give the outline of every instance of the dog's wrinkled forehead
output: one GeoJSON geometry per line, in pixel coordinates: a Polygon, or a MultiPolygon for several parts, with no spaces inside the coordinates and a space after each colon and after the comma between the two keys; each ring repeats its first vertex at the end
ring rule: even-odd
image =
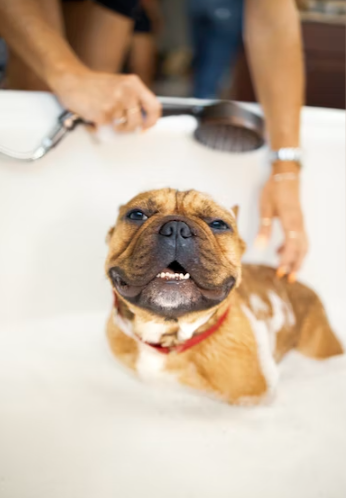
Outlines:
{"type": "Polygon", "coordinates": [[[190,220],[194,227],[198,227],[202,235],[212,238],[216,235],[209,230],[208,224],[214,220],[223,220],[231,229],[223,235],[221,245],[242,243],[238,234],[236,218],[237,213],[232,210],[222,207],[206,194],[194,190],[182,191],[166,188],[167,189],[154,190],[142,193],[133,198],[126,204],[120,207],[116,224],[108,233],[107,240],[113,260],[130,245],[143,236],[143,232],[150,234],[157,231],[162,219],[163,223],[165,217],[174,216],[181,216],[185,221],[190,220]],[[128,215],[133,211],[139,211],[146,216],[142,221],[132,221],[128,215]]]}
{"type": "Polygon", "coordinates": [[[141,193],[135,197],[125,205],[120,207],[118,222],[122,220],[131,209],[141,209],[147,216],[151,216],[155,214],[160,214],[164,216],[173,215],[173,214],[206,219],[222,218],[230,224],[235,226],[236,220],[236,214],[233,210],[224,208],[215,202],[211,197],[206,194],[192,190],[186,191],[179,191],[172,189],[162,189],[141,193]]]}

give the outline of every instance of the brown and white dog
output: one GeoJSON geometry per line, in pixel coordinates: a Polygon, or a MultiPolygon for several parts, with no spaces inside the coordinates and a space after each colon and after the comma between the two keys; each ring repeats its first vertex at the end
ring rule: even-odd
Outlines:
{"type": "Polygon", "coordinates": [[[106,263],[106,271],[114,289],[115,305],[108,322],[107,333],[112,350],[122,363],[134,370],[144,379],[174,381],[212,395],[232,403],[256,402],[273,393],[277,382],[277,363],[292,347],[313,358],[323,358],[342,353],[342,348],[330,327],[321,302],[313,291],[298,283],[291,284],[276,277],[274,269],[262,266],[240,265],[245,246],[238,233],[235,210],[227,210],[219,206],[208,196],[195,191],[182,192],[171,189],[164,189],[140,194],[122,207],[116,225],[109,232],[109,252],[106,263]]]}

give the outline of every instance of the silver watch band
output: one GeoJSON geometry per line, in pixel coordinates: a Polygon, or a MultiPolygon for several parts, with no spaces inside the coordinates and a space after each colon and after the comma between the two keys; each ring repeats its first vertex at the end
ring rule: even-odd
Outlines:
{"type": "Polygon", "coordinates": [[[301,164],[302,158],[302,149],[300,148],[293,148],[287,147],[289,148],[281,148],[277,150],[271,150],[270,153],[270,160],[271,162],[282,161],[291,161],[296,162],[301,164]]]}

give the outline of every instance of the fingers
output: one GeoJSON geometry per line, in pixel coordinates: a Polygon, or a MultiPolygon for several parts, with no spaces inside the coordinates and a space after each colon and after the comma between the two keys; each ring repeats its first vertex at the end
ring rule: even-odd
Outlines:
{"type": "Polygon", "coordinates": [[[308,249],[307,238],[304,227],[303,215],[300,204],[299,185],[299,178],[294,181],[273,182],[273,194],[275,211],[280,221],[284,234],[284,242],[278,252],[280,261],[277,273],[279,278],[288,275],[289,282],[294,282],[296,278],[296,274],[301,266],[308,249]]]}
{"type": "Polygon", "coordinates": [[[146,129],[154,125],[161,115],[161,106],[154,94],[149,90],[145,86],[138,77],[134,75],[125,76],[121,95],[121,102],[119,102],[122,109],[122,114],[119,118],[119,110],[117,108],[115,126],[117,131],[126,132],[133,131],[139,128],[146,129]]]}
{"type": "Polygon", "coordinates": [[[123,132],[130,132],[143,127],[143,121],[141,108],[136,90],[132,84],[132,79],[128,80],[124,78],[121,88],[116,93],[116,106],[114,111],[113,124],[116,131],[123,132]]]}
{"type": "Polygon", "coordinates": [[[293,268],[297,260],[299,253],[297,245],[295,241],[286,239],[280,255],[280,260],[279,267],[277,273],[279,279],[285,275],[291,275],[293,271],[293,268]]]}
{"type": "Polygon", "coordinates": [[[132,131],[138,128],[148,128],[154,125],[161,115],[161,106],[157,98],[142,82],[136,75],[118,75],[86,70],[78,76],[62,81],[56,89],[59,99],[66,108],[70,109],[85,120],[96,125],[107,125],[112,124],[119,131],[132,131]]]}
{"type": "Polygon", "coordinates": [[[287,274],[289,282],[293,283],[296,279],[296,275],[300,268],[308,250],[308,245],[306,235],[304,230],[297,232],[291,230],[285,234],[285,241],[279,252],[280,256],[280,262],[277,274],[280,279],[282,277],[287,274]]]}
{"type": "Polygon", "coordinates": [[[260,249],[265,247],[267,244],[271,235],[272,227],[272,223],[274,215],[270,195],[270,193],[265,186],[263,190],[260,201],[260,226],[258,234],[255,241],[255,246],[260,249]]]}
{"type": "Polygon", "coordinates": [[[129,102],[129,107],[122,112],[121,118],[117,112],[115,118],[113,121],[116,131],[123,132],[127,132],[134,131],[143,127],[143,120],[141,110],[139,106],[135,104],[134,100],[129,102]]]}
{"type": "Polygon", "coordinates": [[[308,242],[305,233],[303,234],[302,235],[303,239],[300,244],[297,257],[292,267],[292,274],[296,274],[300,269],[307,253],[308,251],[308,242]]]}
{"type": "Polygon", "coordinates": [[[258,248],[264,248],[267,244],[270,238],[272,227],[272,220],[273,220],[271,216],[262,216],[260,222],[260,228],[257,236],[255,242],[255,246],[258,248]]]}
{"type": "Polygon", "coordinates": [[[288,280],[293,283],[296,278],[296,274],[301,266],[308,249],[307,237],[305,232],[302,212],[300,204],[299,193],[299,178],[295,176],[295,180],[277,182],[270,178],[263,189],[260,201],[260,211],[261,225],[255,243],[257,247],[263,247],[267,242],[271,234],[272,224],[273,217],[278,217],[284,232],[284,242],[278,251],[279,259],[280,260],[277,274],[279,278],[288,275],[288,280]]]}
{"type": "Polygon", "coordinates": [[[124,126],[124,131],[130,131],[135,130],[142,129],[144,124],[143,119],[142,111],[140,106],[133,103],[133,104],[130,105],[126,111],[127,121],[126,119],[126,123],[124,126]]]}
{"type": "Polygon", "coordinates": [[[153,93],[138,79],[137,86],[138,84],[139,100],[140,104],[145,114],[144,129],[147,129],[154,125],[161,116],[161,104],[153,93]]]}

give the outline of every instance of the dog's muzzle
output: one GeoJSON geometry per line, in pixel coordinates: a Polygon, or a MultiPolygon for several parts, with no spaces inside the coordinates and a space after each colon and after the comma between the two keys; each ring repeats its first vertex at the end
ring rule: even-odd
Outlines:
{"type": "Polygon", "coordinates": [[[186,250],[191,248],[193,244],[194,233],[190,226],[184,221],[178,220],[170,220],[162,225],[159,231],[159,235],[161,236],[161,241],[159,242],[171,250],[174,248],[177,252],[180,249],[186,250]]]}

